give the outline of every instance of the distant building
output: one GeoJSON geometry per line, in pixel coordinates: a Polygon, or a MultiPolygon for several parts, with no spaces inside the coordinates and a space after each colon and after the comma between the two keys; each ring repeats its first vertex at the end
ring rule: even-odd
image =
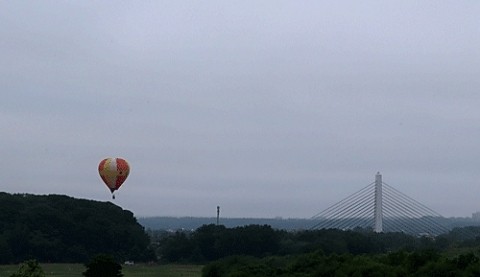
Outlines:
{"type": "Polygon", "coordinates": [[[476,221],[480,221],[480,212],[474,212],[476,213],[472,213],[472,219],[476,221]]]}

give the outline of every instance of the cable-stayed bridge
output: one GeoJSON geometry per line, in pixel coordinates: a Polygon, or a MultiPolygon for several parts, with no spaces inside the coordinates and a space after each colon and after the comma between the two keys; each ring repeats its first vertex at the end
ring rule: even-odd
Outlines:
{"type": "Polygon", "coordinates": [[[410,197],[397,190],[391,186],[383,182],[381,174],[377,173],[374,182],[312,217],[317,223],[310,229],[335,229],[348,230],[357,228],[370,229],[376,232],[401,232],[414,235],[423,236],[436,236],[447,232],[450,230],[440,223],[444,217],[410,197]]]}

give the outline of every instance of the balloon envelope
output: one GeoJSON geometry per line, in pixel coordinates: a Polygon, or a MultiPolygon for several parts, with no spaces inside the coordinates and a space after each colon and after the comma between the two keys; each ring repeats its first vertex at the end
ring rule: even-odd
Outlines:
{"type": "Polygon", "coordinates": [[[129,174],[130,169],[129,165],[125,159],[119,158],[106,158],[100,162],[98,168],[100,176],[112,193],[116,190],[120,188],[120,187],[125,181],[129,174]]]}

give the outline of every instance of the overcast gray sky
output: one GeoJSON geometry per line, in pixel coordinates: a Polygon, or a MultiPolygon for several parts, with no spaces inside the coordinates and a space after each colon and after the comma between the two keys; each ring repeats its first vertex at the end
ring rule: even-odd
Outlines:
{"type": "Polygon", "coordinates": [[[131,165],[130,176],[118,192],[115,203],[139,216],[169,215],[178,216],[215,216],[218,204],[224,217],[310,217],[373,182],[375,173],[380,170],[385,182],[445,216],[469,216],[480,208],[480,1],[474,1],[160,1],[0,1],[0,190],[12,193],[65,194],[73,197],[110,201],[110,193],[99,177],[96,166],[105,157],[125,157],[131,165]]]}

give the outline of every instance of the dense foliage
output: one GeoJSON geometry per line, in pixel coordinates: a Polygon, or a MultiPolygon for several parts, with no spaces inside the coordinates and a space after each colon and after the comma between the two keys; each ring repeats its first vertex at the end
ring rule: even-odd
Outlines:
{"type": "MultiPolygon", "coordinates": [[[[200,249],[200,253],[209,249],[215,253],[228,253],[220,259],[208,259],[213,262],[206,265],[203,270],[203,277],[238,276],[374,276],[480,276],[479,239],[465,239],[471,235],[479,233],[479,227],[471,227],[463,229],[455,229],[448,234],[437,237],[415,237],[399,233],[376,233],[362,229],[348,231],[334,230],[322,230],[291,232],[287,232],[271,229],[267,226],[248,226],[241,228],[227,229],[221,226],[203,226],[202,232],[208,229],[213,232],[218,240],[210,241],[213,247],[206,248],[197,242],[198,236],[195,232],[188,236],[194,249],[200,249]],[[256,230],[258,237],[269,236],[272,247],[257,248],[254,252],[238,251],[232,256],[232,252],[222,252],[218,249],[230,249],[235,247],[233,243],[238,237],[245,238],[246,230],[256,230]]],[[[256,239],[241,240],[246,244],[257,244],[256,239]]],[[[241,249],[252,249],[246,245],[241,249]]],[[[257,235],[250,233],[253,238],[257,235]]],[[[179,236],[178,232],[173,237],[179,236]]]]}
{"type": "Polygon", "coordinates": [[[10,276],[11,277],[44,277],[46,276],[43,270],[39,264],[38,261],[33,259],[34,260],[30,260],[23,262],[25,263],[20,264],[19,270],[10,276]]]}
{"type": "Polygon", "coordinates": [[[478,237],[480,228],[474,227],[453,230],[448,234],[436,237],[416,237],[400,233],[375,233],[370,230],[359,229],[346,231],[338,230],[310,230],[291,232],[276,230],[266,225],[250,225],[242,227],[228,228],[221,225],[205,225],[192,232],[150,232],[156,243],[161,262],[207,262],[202,274],[209,277],[230,276],[434,276],[480,276],[480,266],[479,257],[480,241],[478,237]],[[473,238],[476,233],[477,239],[473,238]]]}
{"type": "Polygon", "coordinates": [[[279,257],[275,256],[262,259],[244,256],[233,256],[210,263],[203,268],[203,277],[241,276],[250,277],[279,276],[294,276],[298,277],[317,276],[321,277],[340,276],[384,276],[389,277],[412,276],[480,276],[480,265],[478,256],[473,253],[462,254],[456,257],[450,258],[440,255],[438,251],[428,250],[418,250],[413,252],[399,251],[385,254],[367,255],[337,254],[326,255],[320,251],[300,255],[279,257]]]}
{"type": "Polygon", "coordinates": [[[211,225],[203,226],[192,232],[178,231],[174,233],[151,233],[152,239],[156,242],[157,254],[163,262],[207,262],[234,255],[247,255],[257,257],[263,257],[269,255],[288,255],[308,253],[314,251],[320,250],[327,254],[371,254],[384,253],[399,250],[411,250],[431,248],[442,249],[457,241],[444,237],[434,240],[427,238],[419,238],[400,233],[382,233],[378,234],[370,231],[360,230],[343,231],[337,230],[320,230],[289,232],[281,230],[276,230],[267,225],[250,225],[241,227],[227,228],[221,225],[211,225]]]}
{"type": "Polygon", "coordinates": [[[41,196],[37,195],[0,193],[0,256],[0,263],[16,263],[33,258],[41,262],[86,262],[91,257],[98,253],[108,253],[114,255],[117,260],[133,260],[144,261],[154,259],[153,251],[149,250],[149,237],[144,231],[142,226],[138,224],[132,213],[110,203],[87,200],[75,199],[67,196],[55,195],[41,196]]]}
{"type": "Polygon", "coordinates": [[[86,277],[123,277],[122,270],[122,266],[117,262],[115,260],[112,256],[104,254],[98,254],[92,258],[89,262],[85,264],[86,270],[83,274],[86,277]]]}
{"type": "Polygon", "coordinates": [[[264,225],[252,225],[241,227],[231,228],[227,228],[221,225],[217,226],[213,225],[205,225],[199,228],[192,233],[178,232],[160,237],[157,242],[158,247],[157,251],[162,260],[168,262],[202,262],[215,260],[224,257],[232,255],[244,255],[261,256],[267,253],[276,253],[279,249],[277,234],[270,226],[264,225]]]}

